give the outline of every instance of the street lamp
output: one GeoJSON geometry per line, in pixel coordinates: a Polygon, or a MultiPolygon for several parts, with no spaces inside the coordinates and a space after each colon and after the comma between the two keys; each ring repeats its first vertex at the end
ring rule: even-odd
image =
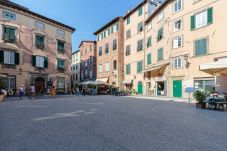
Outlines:
{"type": "Polygon", "coordinates": [[[185,62],[185,67],[188,69],[190,65],[190,64],[189,60],[188,62],[189,56],[187,53],[185,56],[184,54],[184,59],[186,63],[185,62]]]}
{"type": "Polygon", "coordinates": [[[23,74],[22,73],[22,69],[20,67],[19,69],[19,75],[23,74]]]}

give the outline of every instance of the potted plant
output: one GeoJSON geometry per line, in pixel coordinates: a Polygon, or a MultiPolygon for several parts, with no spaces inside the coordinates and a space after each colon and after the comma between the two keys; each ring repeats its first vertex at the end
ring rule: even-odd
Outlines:
{"type": "Polygon", "coordinates": [[[196,105],[196,109],[197,108],[203,109],[206,108],[206,103],[204,101],[206,98],[206,93],[205,93],[202,91],[198,90],[194,92],[193,96],[196,100],[197,101],[196,105]]]}

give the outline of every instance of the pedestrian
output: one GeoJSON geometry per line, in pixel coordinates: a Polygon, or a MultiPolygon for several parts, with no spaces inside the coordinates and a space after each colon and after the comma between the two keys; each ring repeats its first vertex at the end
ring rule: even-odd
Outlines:
{"type": "Polygon", "coordinates": [[[86,89],[84,87],[82,90],[82,96],[85,96],[86,94],[86,89]]]}
{"type": "Polygon", "coordinates": [[[32,99],[34,100],[35,98],[35,88],[34,84],[31,84],[30,88],[31,98],[32,99]]]}
{"type": "Polygon", "coordinates": [[[79,96],[80,91],[78,87],[76,89],[76,96],[79,96]]]}
{"type": "Polygon", "coordinates": [[[19,89],[19,92],[20,100],[22,100],[22,98],[24,95],[24,86],[22,84],[19,89]]]}

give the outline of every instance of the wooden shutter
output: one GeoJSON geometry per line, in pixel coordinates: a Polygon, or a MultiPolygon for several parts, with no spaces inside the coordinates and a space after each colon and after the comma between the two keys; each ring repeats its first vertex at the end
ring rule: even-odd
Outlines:
{"type": "Polygon", "coordinates": [[[209,8],[207,12],[209,14],[207,15],[208,17],[207,21],[209,21],[206,23],[211,24],[213,21],[213,8],[209,8]]]}
{"type": "Polygon", "coordinates": [[[0,64],[3,64],[4,62],[4,51],[0,51],[0,64]]]}
{"type": "Polygon", "coordinates": [[[19,53],[15,53],[15,64],[18,65],[20,64],[20,57],[19,53]]]}
{"type": "Polygon", "coordinates": [[[44,57],[44,68],[48,68],[48,58],[46,57],[44,57]]]}
{"type": "Polygon", "coordinates": [[[36,56],[32,56],[32,65],[35,66],[36,66],[36,56]]]}
{"type": "Polygon", "coordinates": [[[196,16],[194,15],[192,16],[191,17],[191,30],[194,30],[195,29],[196,19],[195,21],[196,17],[195,19],[196,16]]]}
{"type": "Polygon", "coordinates": [[[151,64],[151,54],[150,52],[147,56],[147,63],[148,65],[151,64]]]}

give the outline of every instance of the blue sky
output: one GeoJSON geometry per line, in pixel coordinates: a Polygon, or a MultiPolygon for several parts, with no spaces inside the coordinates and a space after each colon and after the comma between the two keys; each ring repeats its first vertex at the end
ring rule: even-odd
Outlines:
{"type": "Polygon", "coordinates": [[[73,35],[72,43],[73,47],[73,51],[78,50],[79,43],[83,40],[95,40],[94,32],[108,22],[117,16],[124,15],[127,11],[127,10],[131,9],[141,2],[143,0],[10,0],[24,6],[35,12],[50,18],[71,26],[77,29],[77,30],[73,35]]]}

